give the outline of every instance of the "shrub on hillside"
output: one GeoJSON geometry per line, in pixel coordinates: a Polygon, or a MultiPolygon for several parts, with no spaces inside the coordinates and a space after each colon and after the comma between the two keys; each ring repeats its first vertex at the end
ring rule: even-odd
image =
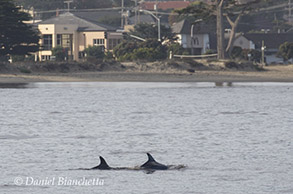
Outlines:
{"type": "Polygon", "coordinates": [[[234,59],[241,59],[243,57],[242,52],[243,51],[241,47],[236,46],[234,47],[233,48],[231,54],[231,58],[234,59]]]}
{"type": "Polygon", "coordinates": [[[287,61],[291,59],[293,59],[293,42],[286,42],[282,44],[279,48],[278,56],[282,57],[285,61],[287,61]]]}
{"type": "Polygon", "coordinates": [[[105,55],[104,52],[104,47],[100,46],[90,46],[83,51],[86,53],[87,57],[93,57],[97,59],[103,59],[105,55]]]}
{"type": "Polygon", "coordinates": [[[66,48],[60,47],[62,46],[56,46],[58,47],[54,47],[52,50],[52,55],[55,56],[56,61],[63,61],[67,59],[68,59],[68,49],[66,48]]]}
{"type": "Polygon", "coordinates": [[[184,48],[178,43],[173,43],[169,45],[168,48],[168,52],[169,54],[172,50],[172,54],[175,55],[181,55],[185,53],[183,52],[186,52],[184,48]]]}
{"type": "Polygon", "coordinates": [[[166,59],[167,55],[167,51],[166,47],[156,40],[152,39],[150,39],[145,42],[139,42],[133,41],[123,42],[116,47],[114,49],[114,54],[116,58],[120,61],[144,60],[152,61],[157,60],[166,59]]]}

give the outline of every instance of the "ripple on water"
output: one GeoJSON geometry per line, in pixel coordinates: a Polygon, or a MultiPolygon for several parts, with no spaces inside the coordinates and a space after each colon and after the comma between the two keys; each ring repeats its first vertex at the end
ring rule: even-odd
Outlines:
{"type": "Polygon", "coordinates": [[[234,84],[230,87],[214,87],[214,83],[203,84],[197,83],[100,83],[35,84],[33,89],[2,89],[0,97],[0,159],[0,181],[5,185],[0,185],[0,193],[20,193],[24,194],[37,193],[123,193],[182,193],[269,194],[282,193],[289,194],[293,193],[292,184],[292,125],[293,105],[292,101],[293,91],[293,85],[271,84],[234,84]],[[41,187],[18,187],[13,184],[13,179],[19,175],[24,176],[44,177],[63,176],[70,178],[91,177],[105,179],[105,187],[50,187],[45,190],[41,187]],[[151,152],[157,161],[164,164],[189,166],[185,171],[158,171],[152,174],[145,174],[140,172],[112,171],[87,171],[67,170],[95,166],[99,161],[100,154],[113,166],[135,166],[144,163],[147,159],[146,152],[151,152]]]}
{"type": "Polygon", "coordinates": [[[5,140],[16,140],[31,139],[38,138],[41,136],[37,135],[30,135],[32,136],[26,135],[2,135],[1,134],[0,139],[5,140]]]}

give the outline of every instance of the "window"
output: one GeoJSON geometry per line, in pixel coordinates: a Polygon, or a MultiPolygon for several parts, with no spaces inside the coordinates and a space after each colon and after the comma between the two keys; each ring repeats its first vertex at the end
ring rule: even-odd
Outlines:
{"type": "Polygon", "coordinates": [[[65,48],[71,48],[72,46],[72,42],[73,38],[72,34],[57,34],[57,45],[62,47],[65,48]]]}
{"type": "Polygon", "coordinates": [[[49,55],[42,55],[41,57],[41,61],[46,61],[51,59],[51,56],[49,55]]]}
{"type": "Polygon", "coordinates": [[[104,39],[93,39],[93,45],[96,45],[94,46],[99,45],[104,45],[105,42],[104,39]]]}
{"type": "Polygon", "coordinates": [[[43,35],[43,49],[46,50],[51,50],[52,48],[52,35],[43,35]]]}
{"type": "Polygon", "coordinates": [[[62,40],[62,35],[61,34],[57,34],[57,46],[61,46],[62,40]]]}

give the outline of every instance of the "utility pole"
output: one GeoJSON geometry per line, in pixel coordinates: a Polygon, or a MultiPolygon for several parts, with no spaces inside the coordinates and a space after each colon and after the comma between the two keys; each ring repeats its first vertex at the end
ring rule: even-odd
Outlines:
{"type": "Polygon", "coordinates": [[[122,0],[121,3],[121,27],[123,30],[124,26],[124,0],[122,0]]]}
{"type": "Polygon", "coordinates": [[[292,10],[291,4],[291,0],[289,0],[289,17],[288,15],[289,19],[289,23],[291,24],[292,20],[292,12],[291,8],[292,10]]]}
{"type": "Polygon", "coordinates": [[[137,23],[138,17],[138,13],[137,0],[135,0],[135,26],[137,23]]]}
{"type": "Polygon", "coordinates": [[[218,59],[220,60],[225,59],[224,44],[224,40],[223,23],[223,6],[224,0],[218,0],[217,3],[217,36],[217,47],[218,59]]]}
{"type": "Polygon", "coordinates": [[[262,41],[262,45],[261,49],[262,53],[262,64],[265,65],[265,51],[266,47],[264,41],[262,41]]]}
{"type": "Polygon", "coordinates": [[[67,12],[70,12],[70,4],[73,3],[73,0],[67,0],[69,1],[65,1],[63,2],[67,4],[67,12]]]}

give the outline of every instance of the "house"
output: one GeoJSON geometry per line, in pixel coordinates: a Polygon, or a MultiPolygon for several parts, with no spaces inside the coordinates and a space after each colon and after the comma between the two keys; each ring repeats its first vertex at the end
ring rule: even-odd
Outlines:
{"type": "Polygon", "coordinates": [[[192,23],[187,20],[183,20],[179,22],[174,24],[173,23],[172,29],[173,33],[175,33],[178,38],[178,43],[183,46],[182,47],[191,51],[191,54],[195,54],[198,55],[206,53],[207,50],[212,49],[216,49],[214,34],[215,34],[215,30],[212,29],[205,24],[199,23],[192,24],[192,23]]]}
{"type": "Polygon", "coordinates": [[[57,46],[63,47],[68,53],[69,59],[76,60],[76,61],[81,60],[84,56],[84,50],[89,46],[101,46],[110,51],[118,44],[120,43],[123,37],[122,32],[117,31],[117,28],[108,26],[95,22],[94,19],[90,20],[85,17],[81,17],[80,15],[68,12],[47,20],[38,23],[38,28],[41,34],[41,42],[42,50],[38,52],[38,56],[41,61],[50,60],[52,57],[52,49],[57,46]]]}
{"type": "Polygon", "coordinates": [[[241,49],[246,49],[250,50],[251,49],[255,49],[261,51],[263,43],[265,47],[265,54],[266,62],[269,64],[276,62],[278,62],[282,60],[276,56],[279,50],[280,45],[281,45],[286,42],[293,42],[293,38],[292,34],[288,33],[266,33],[268,34],[260,33],[249,33],[238,36],[236,39],[233,46],[237,46],[243,48],[241,49]]]}

